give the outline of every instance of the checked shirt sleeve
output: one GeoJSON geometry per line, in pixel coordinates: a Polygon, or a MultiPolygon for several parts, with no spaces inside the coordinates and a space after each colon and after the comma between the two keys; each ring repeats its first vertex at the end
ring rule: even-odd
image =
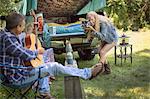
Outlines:
{"type": "Polygon", "coordinates": [[[5,49],[7,53],[7,54],[11,55],[15,57],[19,57],[21,59],[25,61],[29,61],[37,57],[38,51],[32,51],[23,47],[18,41],[16,37],[9,37],[5,39],[5,45],[6,43],[5,48],[5,49]]]}

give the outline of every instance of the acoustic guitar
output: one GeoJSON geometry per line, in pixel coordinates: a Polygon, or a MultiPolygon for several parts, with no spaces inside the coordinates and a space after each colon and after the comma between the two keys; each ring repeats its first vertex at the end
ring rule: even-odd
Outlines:
{"type": "MultiPolygon", "coordinates": [[[[29,62],[25,62],[26,67],[27,66],[30,66],[37,67],[44,63],[43,60],[43,55],[39,54],[38,54],[37,58],[34,59],[29,62]]],[[[32,33],[30,35],[30,44],[32,45],[28,46],[29,45],[25,46],[29,48],[28,49],[32,50],[36,50],[36,45],[35,47],[36,43],[36,35],[32,33]]],[[[43,49],[39,40],[38,39],[38,44],[37,49],[43,49]]],[[[28,39],[27,38],[27,36],[25,40],[27,42],[26,39],[27,41],[28,40],[28,43],[29,41],[29,39],[28,39]]]]}

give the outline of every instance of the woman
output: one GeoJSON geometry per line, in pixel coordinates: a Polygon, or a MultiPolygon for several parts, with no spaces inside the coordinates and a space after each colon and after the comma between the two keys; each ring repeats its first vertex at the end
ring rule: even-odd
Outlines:
{"type": "Polygon", "coordinates": [[[107,54],[116,44],[118,40],[118,36],[116,32],[116,30],[114,26],[112,24],[108,19],[107,17],[100,15],[99,16],[96,12],[92,11],[88,13],[87,16],[88,21],[89,19],[90,25],[90,26],[88,25],[87,29],[90,30],[88,29],[92,30],[91,34],[93,35],[89,38],[88,36],[88,38],[90,41],[93,37],[92,36],[96,37],[101,40],[101,42],[99,50],[99,54],[100,58],[99,62],[103,64],[105,69],[105,72],[103,73],[108,74],[111,72],[110,69],[109,65],[106,59],[107,58],[107,54]]]}

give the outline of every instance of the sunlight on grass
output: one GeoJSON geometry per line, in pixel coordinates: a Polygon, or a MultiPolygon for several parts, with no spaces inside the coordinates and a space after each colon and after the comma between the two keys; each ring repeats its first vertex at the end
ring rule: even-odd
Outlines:
{"type": "Polygon", "coordinates": [[[143,88],[139,87],[134,87],[136,88],[132,88],[128,89],[128,92],[132,93],[136,95],[140,95],[150,97],[150,93],[146,92],[148,91],[143,88]]]}
{"type": "Polygon", "coordinates": [[[150,35],[150,30],[148,30],[145,32],[141,31],[137,32],[128,31],[127,34],[128,35],[130,36],[130,44],[133,44],[133,51],[135,52],[140,51],[144,49],[150,49],[150,44],[149,46],[150,42],[150,39],[149,41],[150,35]]]}
{"type": "Polygon", "coordinates": [[[0,99],[4,99],[1,97],[6,97],[8,95],[3,93],[6,93],[4,92],[6,91],[2,90],[3,92],[2,94],[0,91],[0,99]]]}
{"type": "MultiPolygon", "coordinates": [[[[144,89],[146,88],[136,87],[135,88],[121,89],[120,91],[116,92],[116,96],[125,97],[130,96],[128,95],[139,97],[143,97],[142,99],[144,98],[145,99],[144,97],[149,97],[150,97],[150,93],[146,90],[144,89]]],[[[141,98],[137,98],[139,99],[141,98]]]]}
{"type": "Polygon", "coordinates": [[[84,89],[85,93],[90,94],[92,94],[94,96],[102,96],[106,93],[105,92],[98,88],[89,87],[84,89]]]}
{"type": "Polygon", "coordinates": [[[143,52],[141,53],[137,54],[140,56],[150,57],[150,53],[147,53],[143,52]]]}

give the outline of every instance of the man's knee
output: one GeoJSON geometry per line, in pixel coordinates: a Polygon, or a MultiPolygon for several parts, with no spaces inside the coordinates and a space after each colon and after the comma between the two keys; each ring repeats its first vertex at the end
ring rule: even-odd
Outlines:
{"type": "Polygon", "coordinates": [[[58,62],[50,62],[46,63],[46,66],[54,66],[55,64],[55,66],[59,64],[58,62]]]}

